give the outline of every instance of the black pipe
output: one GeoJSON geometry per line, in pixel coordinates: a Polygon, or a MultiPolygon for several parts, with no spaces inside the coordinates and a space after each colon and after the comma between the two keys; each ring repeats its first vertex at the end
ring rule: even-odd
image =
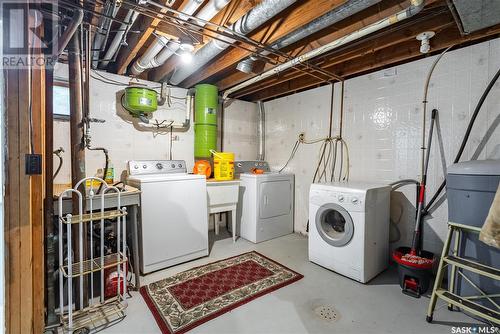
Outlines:
{"type": "MultiPolygon", "coordinates": [[[[100,147],[93,148],[89,146],[87,146],[87,149],[94,151],[101,151],[104,153],[105,157],[105,166],[103,171],[103,175],[102,179],[105,180],[109,167],[109,157],[108,150],[104,148],[100,147]]],[[[103,185],[101,182],[97,192],[98,195],[101,192],[103,185]]]]}
{"type": "MultiPolygon", "coordinates": [[[[458,152],[455,158],[454,163],[459,162],[464,150],[470,135],[472,128],[480,110],[485,100],[492,88],[495,83],[498,79],[500,75],[500,67],[486,88],[477,104],[466,131],[460,147],[458,152]]],[[[423,211],[424,216],[428,214],[431,207],[438,197],[444,188],[446,184],[446,179],[444,179],[436,192],[426,206],[423,211]]]]}

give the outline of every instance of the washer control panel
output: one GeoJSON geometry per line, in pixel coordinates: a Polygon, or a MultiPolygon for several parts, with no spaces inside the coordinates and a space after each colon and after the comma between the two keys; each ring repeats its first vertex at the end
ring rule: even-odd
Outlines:
{"type": "Polygon", "coordinates": [[[161,174],[183,173],[187,173],[186,165],[185,161],[181,160],[133,160],[128,162],[128,167],[129,175],[161,174]]]}
{"type": "Polygon", "coordinates": [[[255,168],[264,170],[264,172],[270,172],[270,168],[268,163],[266,161],[252,160],[250,161],[236,161],[235,164],[235,174],[248,173],[249,173],[255,168]]]}
{"type": "Polygon", "coordinates": [[[324,203],[326,201],[331,203],[335,203],[347,208],[348,207],[354,208],[355,207],[361,207],[363,203],[362,198],[355,194],[344,192],[332,191],[316,189],[311,191],[310,196],[310,201],[314,204],[324,203]]]}

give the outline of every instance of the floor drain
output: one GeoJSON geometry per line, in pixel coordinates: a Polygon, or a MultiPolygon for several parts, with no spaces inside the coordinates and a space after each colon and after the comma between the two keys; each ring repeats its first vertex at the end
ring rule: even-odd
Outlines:
{"type": "Polygon", "coordinates": [[[320,318],[326,321],[330,322],[334,322],[338,320],[340,315],[339,314],[337,310],[332,306],[328,305],[324,305],[318,307],[314,309],[314,313],[320,318]]]}

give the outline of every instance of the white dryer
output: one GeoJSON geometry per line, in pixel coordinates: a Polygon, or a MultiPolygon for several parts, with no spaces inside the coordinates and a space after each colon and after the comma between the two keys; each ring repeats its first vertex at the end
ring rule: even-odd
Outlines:
{"type": "Polygon", "coordinates": [[[331,270],[360,282],[365,283],[387,268],[389,259],[389,225],[390,203],[390,186],[371,183],[357,182],[335,183],[312,184],[310,190],[309,203],[309,260],[331,270]]]}
{"type": "Polygon", "coordinates": [[[239,201],[238,205],[237,216],[239,219],[237,226],[238,235],[252,242],[256,243],[293,233],[294,215],[294,174],[283,174],[275,172],[270,172],[268,164],[263,161],[238,161],[236,164],[236,171],[240,179],[239,201]],[[266,171],[262,174],[255,174],[245,171],[255,167],[266,171]]]}
{"type": "Polygon", "coordinates": [[[185,161],[162,160],[156,161],[146,160],[148,161],[129,161],[129,174],[127,183],[141,190],[141,198],[139,232],[139,250],[141,270],[144,274],[208,255],[208,221],[206,179],[204,175],[195,175],[187,173],[185,161]]]}

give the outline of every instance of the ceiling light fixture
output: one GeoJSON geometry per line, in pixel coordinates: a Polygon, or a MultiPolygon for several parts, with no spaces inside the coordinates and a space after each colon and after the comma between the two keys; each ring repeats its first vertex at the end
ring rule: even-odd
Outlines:
{"type": "Polygon", "coordinates": [[[188,42],[181,42],[180,45],[178,55],[181,59],[182,62],[186,64],[190,64],[192,62],[193,58],[194,45],[192,43],[188,42]]]}

